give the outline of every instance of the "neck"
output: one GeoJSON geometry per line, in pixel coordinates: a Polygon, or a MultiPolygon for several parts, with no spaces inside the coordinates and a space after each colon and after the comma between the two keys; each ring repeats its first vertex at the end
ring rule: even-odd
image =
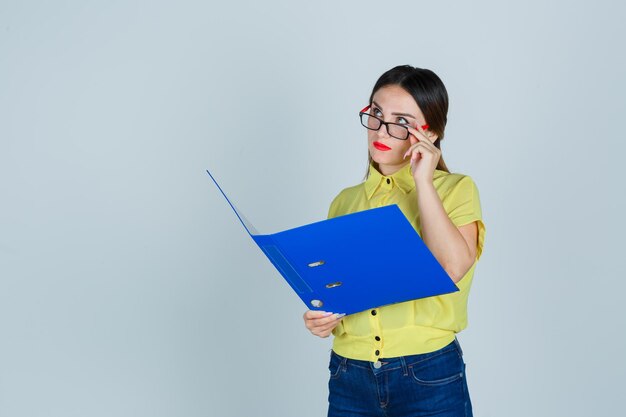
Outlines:
{"type": "Polygon", "coordinates": [[[410,161],[409,162],[405,162],[401,164],[396,165],[382,164],[375,164],[374,166],[378,169],[380,173],[386,176],[392,175],[407,165],[410,161]]]}

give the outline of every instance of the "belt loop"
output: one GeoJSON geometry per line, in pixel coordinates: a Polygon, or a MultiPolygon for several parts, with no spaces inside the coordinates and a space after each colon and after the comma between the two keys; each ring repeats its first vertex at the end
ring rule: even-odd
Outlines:
{"type": "Polygon", "coordinates": [[[403,356],[401,356],[400,359],[402,367],[403,372],[403,376],[407,376],[408,374],[408,369],[406,364],[405,357],[403,356]]]}
{"type": "Polygon", "coordinates": [[[460,355],[461,356],[463,356],[463,351],[458,340],[456,336],[455,335],[454,341],[460,355]]]}
{"type": "Polygon", "coordinates": [[[346,357],[342,357],[341,365],[343,372],[346,372],[347,370],[347,362],[348,358],[346,357]]]}

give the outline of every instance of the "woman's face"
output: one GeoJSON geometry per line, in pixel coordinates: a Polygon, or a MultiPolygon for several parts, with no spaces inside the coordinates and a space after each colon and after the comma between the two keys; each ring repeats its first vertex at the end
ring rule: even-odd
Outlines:
{"type": "MultiPolygon", "coordinates": [[[[413,97],[398,85],[389,85],[379,89],[374,94],[369,113],[387,122],[409,125],[414,128],[419,124],[420,126],[426,124],[424,117],[413,97]]],[[[410,138],[403,140],[397,139],[389,135],[385,126],[376,131],[367,130],[368,138],[368,148],[372,160],[378,164],[379,171],[385,175],[391,174],[410,162],[409,158],[404,160],[403,156],[412,144],[410,138]]]]}

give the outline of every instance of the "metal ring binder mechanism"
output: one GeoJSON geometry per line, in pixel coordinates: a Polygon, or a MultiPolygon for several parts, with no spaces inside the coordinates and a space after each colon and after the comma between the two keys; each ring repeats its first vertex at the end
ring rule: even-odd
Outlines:
{"type": "Polygon", "coordinates": [[[246,218],[232,204],[211,173],[207,170],[209,175],[251,237],[308,308],[350,314],[386,305],[459,291],[457,287],[429,250],[397,205],[380,207],[333,218],[268,235],[259,234],[246,218]],[[393,252],[388,256],[372,256],[373,240],[393,242],[393,252]]]}

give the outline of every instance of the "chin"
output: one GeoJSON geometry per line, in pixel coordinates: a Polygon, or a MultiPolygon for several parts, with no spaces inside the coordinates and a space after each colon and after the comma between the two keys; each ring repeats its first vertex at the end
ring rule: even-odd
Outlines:
{"type": "Polygon", "coordinates": [[[370,151],[370,155],[373,161],[379,164],[390,165],[399,165],[405,162],[402,158],[395,155],[390,154],[386,154],[386,152],[379,151],[375,149],[372,151],[370,151]]]}

